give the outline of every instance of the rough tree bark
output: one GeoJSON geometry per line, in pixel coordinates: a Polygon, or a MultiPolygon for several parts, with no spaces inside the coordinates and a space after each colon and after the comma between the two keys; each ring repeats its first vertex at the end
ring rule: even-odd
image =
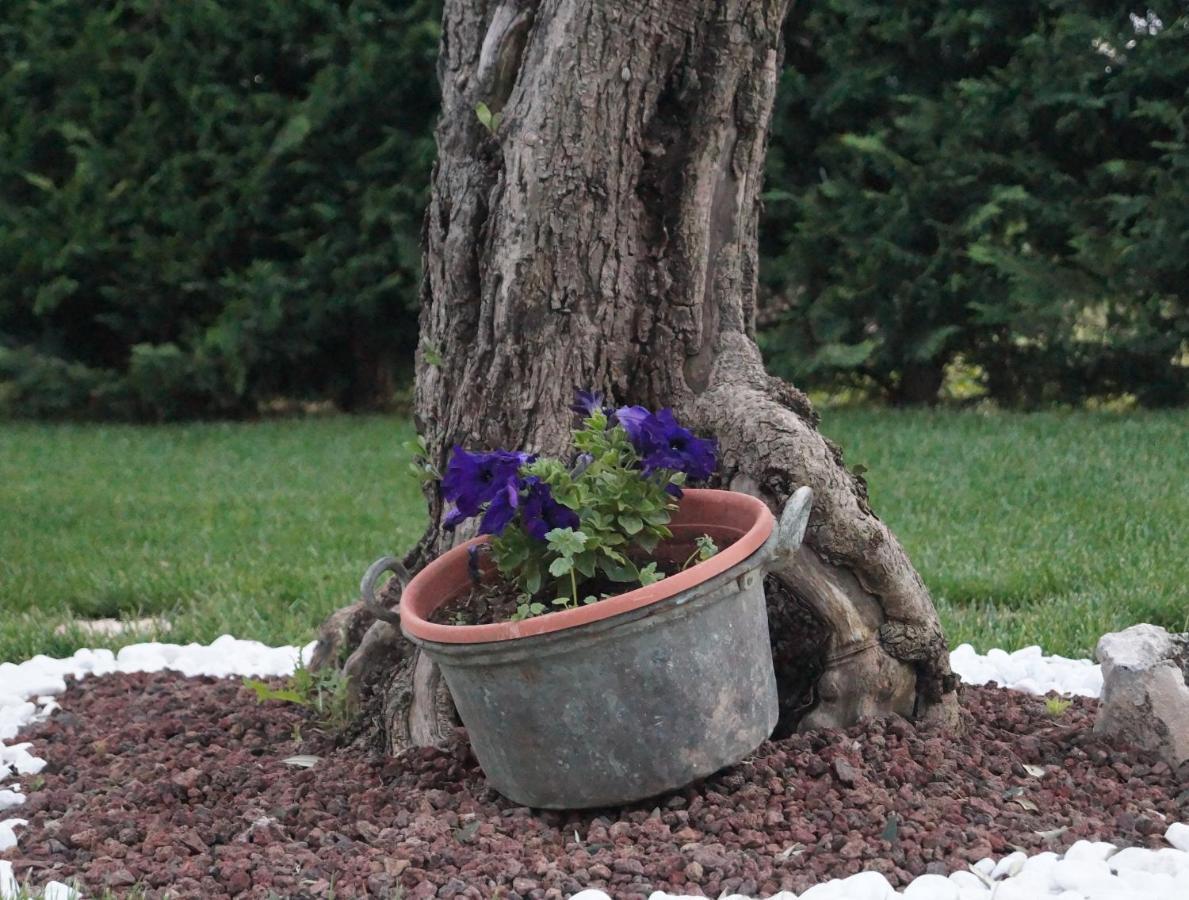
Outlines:
{"type": "MultiPolygon", "coordinates": [[[[816,430],[817,416],[804,394],[765,373],[754,339],[758,223],[763,159],[781,57],[780,34],[790,0],[446,0],[439,68],[443,99],[432,199],[424,227],[425,263],[416,393],[416,423],[440,467],[452,444],[561,452],[567,444],[573,388],[603,389],[617,402],[667,407],[721,444],[721,484],[758,495],[776,510],[799,484],[811,485],[816,499],[804,548],[768,582],[773,648],[782,702],[781,730],[850,724],[862,716],[895,713],[953,723],[956,709],[946,646],[929,594],[894,536],[871,510],[862,478],[845,469],[841,452],[816,430]],[[496,115],[489,128],[475,112],[480,102],[496,115]]],[[[434,667],[387,622],[356,603],[326,622],[316,664],[342,664],[390,751],[441,740],[453,724],[453,707],[434,667]]],[[[414,570],[464,536],[441,531],[442,503],[432,484],[426,491],[431,526],[405,563],[414,570]]],[[[394,608],[400,587],[390,582],[383,601],[394,608]]]]}

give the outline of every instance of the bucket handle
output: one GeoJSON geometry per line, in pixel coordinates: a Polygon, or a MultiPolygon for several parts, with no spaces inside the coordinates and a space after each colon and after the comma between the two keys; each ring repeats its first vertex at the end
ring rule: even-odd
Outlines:
{"type": "Polygon", "coordinates": [[[395,626],[401,626],[400,613],[390,610],[381,604],[377,595],[377,584],[381,576],[386,572],[392,572],[403,591],[409,583],[410,575],[398,559],[391,556],[384,556],[372,563],[363,575],[360,588],[360,598],[365,608],[377,618],[395,626]]]}
{"type": "Polygon", "coordinates": [[[813,490],[807,486],[802,486],[795,491],[786,502],[776,527],[776,541],[772,562],[779,563],[787,560],[797,551],[801,544],[808,525],[813,503],[813,490]]]}

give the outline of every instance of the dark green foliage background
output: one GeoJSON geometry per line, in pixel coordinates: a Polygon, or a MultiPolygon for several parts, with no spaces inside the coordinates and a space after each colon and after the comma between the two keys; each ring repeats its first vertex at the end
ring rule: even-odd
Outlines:
{"type": "Polygon", "coordinates": [[[1189,102],[1189,9],[1183,1],[1150,4],[1164,27],[1138,30],[1129,13],[1140,4],[1053,0],[1013,2],[814,0],[798,6],[787,30],[788,58],[780,89],[769,166],[762,274],[773,322],[763,341],[773,367],[800,383],[860,386],[898,402],[933,399],[946,364],[961,359],[997,401],[1024,406],[1130,393],[1148,405],[1189,400],[1189,102]]]}
{"type": "MultiPolygon", "coordinates": [[[[249,415],[273,399],[328,399],[349,410],[384,404],[408,380],[415,342],[420,223],[433,156],[439,0],[186,0],[23,0],[0,13],[0,413],[151,419],[249,415]]],[[[1156,35],[1135,32],[1128,4],[1039,0],[1019,2],[809,0],[795,5],[772,139],[763,232],[764,344],[771,366],[805,386],[846,387],[902,403],[936,398],[948,365],[1003,404],[1025,406],[1128,394],[1151,406],[1188,401],[1189,151],[1189,14],[1183,1],[1152,5],[1164,24],[1156,35]]]]}
{"type": "Polygon", "coordinates": [[[0,13],[0,349],[0,405],[25,415],[92,415],[157,419],[250,413],[269,398],[331,398],[350,408],[384,401],[410,360],[415,343],[420,221],[433,157],[438,11],[433,0],[285,0],[184,0],[21,0],[0,13]]]}

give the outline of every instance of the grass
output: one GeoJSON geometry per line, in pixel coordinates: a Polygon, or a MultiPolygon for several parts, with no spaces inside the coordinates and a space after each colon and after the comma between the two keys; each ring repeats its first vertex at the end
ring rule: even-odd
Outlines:
{"type": "Polygon", "coordinates": [[[933,594],[951,645],[967,641],[982,649],[1040,644],[1048,652],[1089,657],[1100,634],[1146,620],[1181,632],[1189,628],[1189,413],[1093,413],[861,412],[826,412],[823,429],[847,448],[847,463],[867,465],[872,505],[899,536],[933,594]]]}
{"type": "MultiPolygon", "coordinates": [[[[164,616],[174,625],[168,641],[208,641],[226,632],[275,644],[304,642],[327,613],[354,598],[360,573],[376,556],[409,548],[425,522],[418,487],[404,471],[412,427],[401,419],[333,417],[243,424],[202,424],[164,427],[0,425],[0,660],[20,660],[40,651],[61,656],[84,644],[118,646],[143,636],[103,639],[54,629],[77,618],[164,616]]],[[[848,464],[865,464],[874,506],[898,534],[933,593],[952,644],[967,640],[981,649],[1041,644],[1048,652],[1088,656],[1099,634],[1143,620],[1189,629],[1189,415],[1182,413],[1002,413],[827,410],[823,430],[846,447],[848,464]]]]}
{"type": "Polygon", "coordinates": [[[379,418],[325,418],[242,424],[205,424],[160,427],[0,426],[0,649],[0,660],[19,660],[37,652],[64,654],[78,646],[127,643],[74,634],[54,635],[54,627],[75,618],[165,616],[174,624],[169,641],[208,641],[226,632],[275,644],[306,641],[325,614],[356,597],[362,570],[373,558],[409,547],[422,531],[424,515],[417,486],[401,472],[412,427],[404,421],[379,418]]]}

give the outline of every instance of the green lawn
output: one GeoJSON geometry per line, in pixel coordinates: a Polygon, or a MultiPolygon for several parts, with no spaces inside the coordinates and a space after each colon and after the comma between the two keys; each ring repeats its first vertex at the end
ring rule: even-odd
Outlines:
{"type": "MultiPolygon", "coordinates": [[[[418,489],[403,471],[411,426],[398,418],[337,418],[159,427],[1,425],[0,440],[0,660],[19,660],[38,652],[62,654],[100,639],[54,634],[54,627],[76,617],[165,615],[174,625],[169,641],[208,641],[225,632],[273,643],[306,641],[326,613],[354,597],[360,573],[373,558],[410,547],[424,523],[418,489]]],[[[873,503],[902,539],[936,597],[951,643],[969,641],[982,649],[1039,643],[1051,652],[1086,656],[1101,632],[1148,619],[1181,630],[1189,623],[1189,414],[1002,414],[827,410],[823,429],[847,448],[848,463],[867,465],[873,503]]]]}

